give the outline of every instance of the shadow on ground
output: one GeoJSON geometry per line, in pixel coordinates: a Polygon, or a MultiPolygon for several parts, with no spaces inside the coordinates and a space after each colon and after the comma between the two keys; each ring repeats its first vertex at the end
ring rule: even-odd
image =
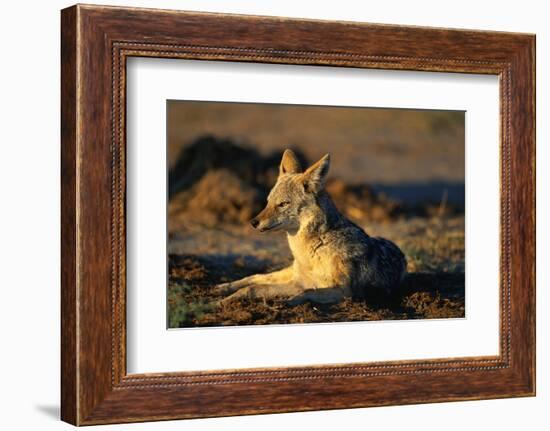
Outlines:
{"type": "Polygon", "coordinates": [[[59,420],[60,418],[60,407],[57,405],[36,405],[35,407],[37,411],[41,412],[44,415],[52,419],[59,420]]]}

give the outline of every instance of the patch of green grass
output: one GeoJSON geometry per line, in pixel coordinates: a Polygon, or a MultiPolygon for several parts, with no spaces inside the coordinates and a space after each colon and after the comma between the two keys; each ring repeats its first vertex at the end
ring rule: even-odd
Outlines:
{"type": "Polygon", "coordinates": [[[179,284],[174,284],[170,285],[168,294],[169,318],[169,326],[170,328],[190,326],[207,313],[213,311],[213,305],[202,298],[197,298],[197,300],[191,301],[188,299],[192,289],[193,288],[186,283],[179,284]]]}
{"type": "Polygon", "coordinates": [[[413,231],[396,232],[395,239],[406,255],[409,265],[408,272],[464,272],[464,227],[460,217],[453,219],[433,219],[428,221],[422,226],[415,226],[413,231]]]}

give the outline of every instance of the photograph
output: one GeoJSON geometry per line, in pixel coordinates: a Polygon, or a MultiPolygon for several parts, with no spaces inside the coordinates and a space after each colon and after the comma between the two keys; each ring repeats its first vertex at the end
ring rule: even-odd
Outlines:
{"type": "Polygon", "coordinates": [[[465,111],[228,102],[167,100],[167,328],[178,328],[278,324],[296,324],[415,319],[465,318],[465,111]]]}
{"type": "Polygon", "coordinates": [[[5,181],[8,198],[4,240],[8,257],[4,325],[18,354],[5,355],[10,403],[5,429],[54,429],[91,425],[157,429],[202,428],[279,431],[290,426],[330,430],[349,424],[439,431],[442,423],[460,431],[477,426],[481,415],[500,431],[521,429],[526,420],[543,423],[549,399],[539,389],[550,381],[544,367],[545,314],[536,288],[544,285],[545,237],[539,222],[548,206],[536,196],[546,173],[536,143],[548,111],[536,89],[547,84],[543,58],[550,31],[541,6],[532,1],[494,13],[496,4],[464,1],[451,13],[432,0],[429,5],[349,2],[312,7],[294,2],[188,3],[181,11],[164,2],[120,0],[102,5],[37,2],[32,13],[14,1],[5,8],[12,67],[5,67],[7,104],[16,118],[5,123],[5,181]]]}

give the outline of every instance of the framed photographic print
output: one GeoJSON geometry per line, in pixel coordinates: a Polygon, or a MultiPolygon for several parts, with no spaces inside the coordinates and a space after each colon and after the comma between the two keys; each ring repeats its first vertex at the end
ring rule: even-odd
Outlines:
{"type": "Polygon", "coordinates": [[[527,396],[535,395],[535,53],[534,35],[157,10],[81,5],[62,10],[62,420],[81,425],[527,396]]]}

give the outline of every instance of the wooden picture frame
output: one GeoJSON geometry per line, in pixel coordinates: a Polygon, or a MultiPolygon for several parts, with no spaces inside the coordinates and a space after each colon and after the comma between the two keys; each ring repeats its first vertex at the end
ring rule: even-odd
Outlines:
{"type": "Polygon", "coordinates": [[[78,5],[62,11],[61,41],[62,173],[62,235],[61,416],[64,421],[78,425],[345,408],[525,396],[535,395],[535,35],[371,24],[78,5]],[[401,70],[454,72],[498,75],[500,79],[501,165],[500,355],[496,356],[301,367],[127,375],[126,369],[125,274],[125,64],[129,56],[333,66],[401,70]]]}

